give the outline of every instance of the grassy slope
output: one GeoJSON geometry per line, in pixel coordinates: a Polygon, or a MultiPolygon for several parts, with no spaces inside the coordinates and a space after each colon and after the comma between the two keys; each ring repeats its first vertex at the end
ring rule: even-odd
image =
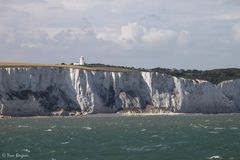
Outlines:
{"type": "Polygon", "coordinates": [[[39,64],[23,63],[0,63],[0,68],[11,67],[24,67],[28,68],[41,67],[49,67],[66,68],[72,68],[86,70],[101,71],[118,72],[125,72],[134,71],[131,69],[118,67],[114,66],[110,67],[106,66],[89,65],[81,66],[66,64],[65,65],[59,64],[39,64]]]}
{"type": "Polygon", "coordinates": [[[235,79],[240,79],[240,69],[236,68],[221,69],[207,70],[203,71],[199,70],[175,70],[159,68],[154,68],[156,69],[151,69],[151,71],[168,74],[178,77],[180,77],[188,79],[200,79],[208,81],[214,83],[212,84],[217,84],[223,81],[235,79]]]}

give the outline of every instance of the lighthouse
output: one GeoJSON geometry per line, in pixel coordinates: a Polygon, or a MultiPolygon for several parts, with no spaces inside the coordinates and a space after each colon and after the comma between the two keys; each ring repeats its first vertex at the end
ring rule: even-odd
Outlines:
{"type": "Polygon", "coordinates": [[[79,65],[85,65],[85,61],[83,56],[80,57],[79,65]]]}

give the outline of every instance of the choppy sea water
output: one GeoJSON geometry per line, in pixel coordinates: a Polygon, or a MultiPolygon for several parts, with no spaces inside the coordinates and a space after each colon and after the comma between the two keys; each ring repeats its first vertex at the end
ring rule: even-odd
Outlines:
{"type": "Polygon", "coordinates": [[[110,115],[78,117],[70,117],[20,118],[4,119],[0,120],[0,159],[59,160],[143,160],[150,159],[163,160],[202,160],[209,159],[216,160],[220,159],[227,160],[240,160],[240,114],[225,115],[188,115],[160,116],[118,116],[110,115]]]}

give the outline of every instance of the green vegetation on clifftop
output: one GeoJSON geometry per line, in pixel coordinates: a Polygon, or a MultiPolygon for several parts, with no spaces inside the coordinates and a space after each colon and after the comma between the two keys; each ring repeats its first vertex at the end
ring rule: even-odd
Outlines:
{"type": "Polygon", "coordinates": [[[22,63],[1,63],[0,61],[0,68],[12,68],[17,67],[32,68],[47,67],[66,68],[70,68],[86,70],[99,71],[119,72],[126,72],[133,71],[133,69],[128,67],[123,67],[113,66],[109,67],[108,65],[97,65],[99,64],[93,65],[89,64],[89,65],[80,66],[80,65],[67,64],[61,63],[63,64],[40,64],[22,63]]]}
{"type": "Polygon", "coordinates": [[[157,68],[153,68],[155,69],[151,69],[151,71],[168,74],[178,77],[180,77],[188,79],[199,79],[208,81],[214,83],[212,84],[217,84],[223,81],[235,79],[240,79],[240,69],[236,68],[221,69],[207,70],[204,71],[200,70],[183,70],[169,69],[157,68]]]}

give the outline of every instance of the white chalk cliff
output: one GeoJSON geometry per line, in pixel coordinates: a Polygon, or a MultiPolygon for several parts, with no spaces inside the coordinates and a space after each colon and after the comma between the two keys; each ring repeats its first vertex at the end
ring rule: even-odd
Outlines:
{"type": "Polygon", "coordinates": [[[219,113],[238,112],[240,109],[240,80],[225,81],[217,85],[215,85],[209,82],[200,80],[190,80],[179,78],[169,75],[150,72],[113,72],[89,71],[77,69],[57,68],[0,68],[0,114],[5,115],[16,116],[50,115],[61,110],[66,114],[89,113],[114,113],[123,110],[136,110],[144,112],[176,112],[199,113],[219,113]]]}

